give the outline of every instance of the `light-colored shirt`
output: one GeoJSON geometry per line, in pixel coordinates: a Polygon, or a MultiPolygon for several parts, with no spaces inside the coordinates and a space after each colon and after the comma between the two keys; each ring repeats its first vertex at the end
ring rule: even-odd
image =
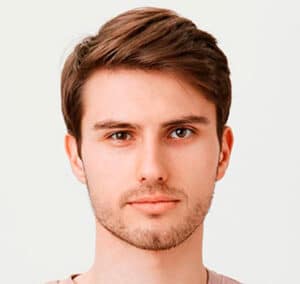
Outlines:
{"type": "MultiPolygon", "coordinates": [[[[229,277],[219,274],[214,271],[210,270],[208,270],[208,280],[207,284],[241,284],[241,282],[239,282],[229,277]]],[[[74,279],[80,274],[73,274],[68,278],[64,280],[60,280],[48,282],[45,284],[76,284],[74,281],[74,279]]]]}

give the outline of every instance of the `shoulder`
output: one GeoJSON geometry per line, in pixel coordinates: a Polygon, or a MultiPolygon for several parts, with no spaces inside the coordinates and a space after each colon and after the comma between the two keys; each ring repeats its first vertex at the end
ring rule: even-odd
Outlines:
{"type": "Polygon", "coordinates": [[[208,270],[208,284],[240,284],[242,283],[237,281],[227,276],[222,275],[214,271],[210,270],[208,270]]]}

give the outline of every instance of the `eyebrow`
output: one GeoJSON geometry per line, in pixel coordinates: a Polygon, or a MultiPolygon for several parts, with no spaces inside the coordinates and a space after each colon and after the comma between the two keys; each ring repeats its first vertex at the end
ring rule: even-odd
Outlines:
{"type": "MultiPolygon", "coordinates": [[[[135,123],[126,122],[124,121],[115,120],[107,119],[109,120],[100,121],[96,122],[93,127],[94,130],[113,129],[141,129],[141,126],[135,123]]],[[[210,123],[209,119],[208,118],[204,116],[190,115],[186,115],[179,118],[164,122],[161,125],[162,128],[165,128],[178,125],[187,124],[201,124],[206,125],[210,123]]]]}

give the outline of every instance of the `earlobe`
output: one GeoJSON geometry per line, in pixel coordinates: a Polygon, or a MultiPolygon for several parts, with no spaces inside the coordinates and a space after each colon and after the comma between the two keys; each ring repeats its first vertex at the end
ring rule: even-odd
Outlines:
{"type": "Polygon", "coordinates": [[[71,167],[74,174],[79,181],[84,184],[86,183],[86,179],[85,174],[83,163],[78,153],[77,144],[75,137],[69,134],[65,134],[65,150],[67,155],[70,162],[71,167]]]}
{"type": "Polygon", "coordinates": [[[225,174],[226,170],[228,167],[231,153],[233,145],[233,133],[230,127],[226,126],[223,132],[222,141],[222,148],[220,152],[216,179],[217,181],[221,179],[225,174]]]}

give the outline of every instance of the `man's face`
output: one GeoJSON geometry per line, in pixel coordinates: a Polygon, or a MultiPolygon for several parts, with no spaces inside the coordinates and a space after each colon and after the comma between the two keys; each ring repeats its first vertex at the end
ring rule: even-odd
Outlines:
{"type": "Polygon", "coordinates": [[[97,221],[115,236],[139,248],[154,250],[166,249],[177,246],[185,240],[201,225],[210,206],[216,180],[222,177],[227,167],[231,145],[231,133],[228,127],[221,152],[216,130],[216,113],[215,106],[205,98],[201,93],[179,78],[163,72],[147,72],[139,70],[124,70],[100,70],[92,74],[84,86],[83,94],[82,143],[82,160],[79,159],[74,138],[67,135],[66,146],[73,170],[79,180],[87,184],[92,205],[97,221]],[[192,117],[199,117],[195,121],[166,123],[172,121],[192,117]],[[112,120],[124,123],[116,126],[104,123],[112,120]]]}

